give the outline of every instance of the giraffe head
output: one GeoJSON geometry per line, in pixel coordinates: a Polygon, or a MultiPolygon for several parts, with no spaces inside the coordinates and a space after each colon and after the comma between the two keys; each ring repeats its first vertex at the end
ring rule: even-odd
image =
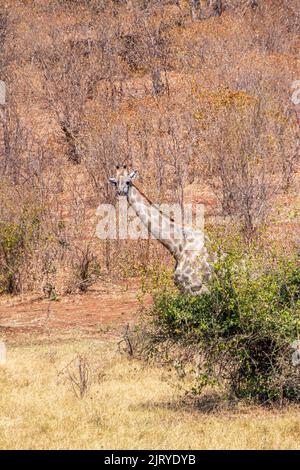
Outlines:
{"type": "Polygon", "coordinates": [[[128,171],[126,165],[121,166],[117,165],[116,168],[116,177],[111,177],[109,178],[109,182],[115,187],[117,195],[120,196],[127,196],[127,195],[132,184],[133,179],[138,175],[137,171],[135,170],[130,173],[128,171]]]}

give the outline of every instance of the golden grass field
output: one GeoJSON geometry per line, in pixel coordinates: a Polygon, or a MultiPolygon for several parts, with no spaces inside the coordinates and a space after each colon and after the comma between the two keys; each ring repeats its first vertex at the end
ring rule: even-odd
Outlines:
{"type": "Polygon", "coordinates": [[[128,359],[118,352],[116,342],[112,340],[77,339],[70,341],[53,342],[49,344],[14,345],[8,346],[6,366],[0,366],[0,449],[189,449],[300,449],[300,408],[294,407],[282,411],[240,407],[229,411],[204,412],[182,401],[182,391],[175,386],[170,372],[161,368],[148,367],[137,361],[128,359]],[[67,366],[80,353],[88,361],[89,379],[87,390],[82,399],[74,393],[68,373],[77,374],[76,361],[67,366]]]}

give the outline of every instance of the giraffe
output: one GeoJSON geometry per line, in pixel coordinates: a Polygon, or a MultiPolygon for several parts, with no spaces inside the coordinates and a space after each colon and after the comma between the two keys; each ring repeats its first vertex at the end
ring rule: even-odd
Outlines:
{"type": "Polygon", "coordinates": [[[129,173],[125,164],[121,167],[117,164],[116,171],[116,177],[109,178],[109,182],[115,187],[117,195],[126,197],[129,205],[154,237],[170,252],[175,259],[175,269],[173,277],[176,286],[183,292],[193,295],[199,295],[208,291],[207,285],[212,273],[212,266],[206,245],[209,241],[202,231],[186,225],[176,223],[172,218],[165,214],[142,193],[133,183],[138,173],[135,170],[129,173]]]}

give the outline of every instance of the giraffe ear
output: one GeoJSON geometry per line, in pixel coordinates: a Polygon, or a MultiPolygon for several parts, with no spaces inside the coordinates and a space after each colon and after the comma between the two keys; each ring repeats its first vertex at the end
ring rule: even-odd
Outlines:
{"type": "Polygon", "coordinates": [[[115,185],[116,187],[117,184],[117,180],[115,178],[111,178],[111,176],[108,180],[110,184],[115,185]]]}
{"type": "Polygon", "coordinates": [[[131,172],[129,176],[132,180],[133,179],[137,177],[138,175],[138,171],[135,170],[131,172]]]}

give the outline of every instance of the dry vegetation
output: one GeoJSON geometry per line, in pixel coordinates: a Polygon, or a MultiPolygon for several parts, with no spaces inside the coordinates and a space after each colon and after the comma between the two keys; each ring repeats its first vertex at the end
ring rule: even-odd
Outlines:
{"type": "Polygon", "coordinates": [[[163,448],[168,449],[299,448],[299,407],[290,407],[283,411],[239,407],[208,410],[212,405],[211,398],[198,405],[183,400],[182,383],[165,369],[150,367],[118,355],[115,344],[102,335],[110,318],[109,337],[118,333],[121,314],[127,320],[138,307],[133,293],[118,296],[116,284],[124,286],[133,276],[138,283],[171,262],[168,254],[154,241],[101,241],[95,237],[96,209],[101,202],[114,202],[114,195],[106,180],[118,162],[137,168],[141,176],[138,185],[154,202],[205,203],[207,227],[213,232],[238,235],[247,245],[254,240],[264,249],[272,245],[278,253],[299,250],[299,109],[291,102],[291,84],[300,77],[300,18],[298,0],[9,0],[0,0],[0,79],[6,83],[6,102],[0,106],[0,337],[8,340],[8,364],[0,368],[0,448],[163,448]],[[74,329],[102,340],[74,338],[74,329]],[[69,325],[72,333],[65,336],[57,331],[69,325]],[[102,294],[107,283],[111,290],[102,294]]]}
{"type": "Polygon", "coordinates": [[[100,202],[113,202],[113,194],[106,181],[117,161],[139,168],[141,188],[155,201],[172,202],[194,201],[206,203],[207,221],[213,223],[215,215],[232,220],[248,241],[264,228],[287,222],[291,206],[296,211],[286,240],[298,244],[294,228],[298,220],[299,201],[296,195],[298,186],[299,134],[297,110],[291,101],[291,83],[299,77],[299,13],[297,1],[242,0],[202,1],[175,0],[155,1],[130,0],[30,1],[13,0],[8,3],[1,0],[0,33],[0,70],[7,89],[6,104],[1,106],[0,135],[0,291],[14,294],[36,291],[50,297],[78,291],[85,292],[97,279],[115,275],[122,277],[134,275],[152,259],[160,258],[167,265],[169,258],[155,243],[139,242],[118,241],[101,242],[95,238],[95,211],[100,202]],[[288,201],[288,210],[282,207],[288,201]]]}
{"type": "Polygon", "coordinates": [[[78,449],[225,449],[299,449],[299,408],[291,408],[282,412],[255,408],[237,408],[215,412],[209,411],[210,401],[205,402],[197,409],[182,402],[182,394],[174,385],[174,377],[171,372],[161,369],[142,367],[140,363],[120,357],[113,343],[92,340],[68,343],[14,347],[9,348],[7,367],[1,369],[0,426],[0,449],[78,449]],[[89,369],[89,381],[82,399],[74,392],[68,373],[78,378],[78,365],[73,361],[79,355],[85,358],[89,369]]]}

